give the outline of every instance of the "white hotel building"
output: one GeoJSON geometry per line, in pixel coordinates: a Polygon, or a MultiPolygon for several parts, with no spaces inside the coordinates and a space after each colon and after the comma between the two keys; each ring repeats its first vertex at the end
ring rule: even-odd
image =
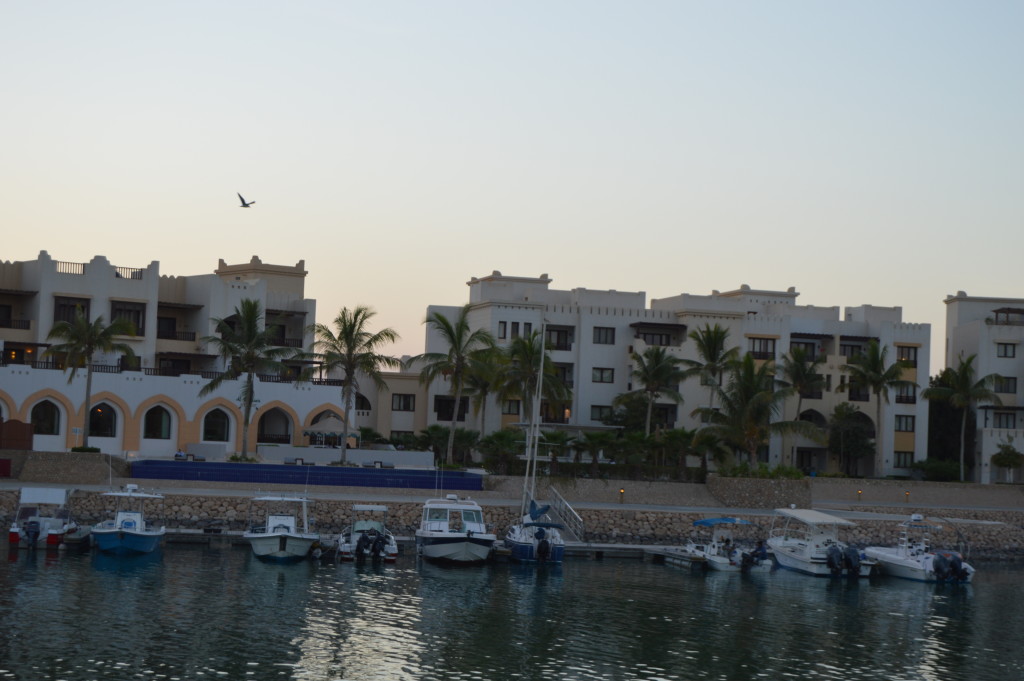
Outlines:
{"type": "Polygon", "coordinates": [[[1002,405],[978,404],[976,412],[975,468],[971,479],[984,483],[1010,480],[1011,471],[991,465],[991,455],[998,453],[999,444],[1010,443],[1018,450],[1024,449],[1024,419],[1018,379],[1024,372],[1024,299],[970,296],[961,291],[945,298],[946,311],[945,366],[957,368],[961,355],[965,358],[974,355],[975,380],[995,373],[998,377],[991,387],[997,394],[1002,405]]]}
{"type": "MultiPolygon", "coordinates": [[[[641,354],[650,345],[661,345],[680,358],[699,360],[695,346],[687,333],[707,324],[729,328],[731,344],[761,360],[780,360],[792,346],[799,345],[815,356],[824,356],[825,391],[802,399],[803,418],[823,425],[839,401],[853,401],[874,427],[876,398],[872,395],[834,391],[845,375],[840,368],[873,338],[887,349],[889,362],[902,359],[913,365],[903,378],[917,382],[920,388],[892,395],[882,405],[883,447],[876,470],[870,461],[861,462],[861,473],[868,475],[908,474],[911,463],[926,458],[928,407],[918,395],[928,382],[930,325],[903,323],[901,308],[885,308],[866,305],[844,309],[796,305],[797,291],[762,291],[743,286],[738,290],[701,296],[688,294],[653,300],[648,308],[644,292],[551,289],[548,275],[532,278],[494,274],[469,280],[472,326],[489,330],[501,343],[546,325],[546,345],[556,366],[574,391],[570,407],[556,414],[546,409],[543,417],[552,427],[584,429],[600,427],[616,396],[633,389],[631,352],[641,354]]],[[[839,466],[820,445],[797,437],[773,439],[763,459],[773,464],[794,462],[804,469],[834,470],[839,466]]],[[[663,426],[695,428],[699,424],[691,414],[696,407],[707,405],[708,389],[695,380],[682,383],[683,405],[666,402],[657,406],[657,419],[663,426]]],[[[464,402],[470,425],[490,431],[522,420],[516,403],[489,406],[486,424],[473,423],[473,410],[464,402]]],[[[430,422],[445,422],[437,413],[442,409],[450,421],[451,400],[445,385],[439,384],[430,388],[430,422]]],[[[440,338],[427,334],[427,352],[445,351],[440,338]]],[[[438,311],[450,317],[458,314],[458,306],[431,306],[427,312],[438,311]]],[[[786,418],[795,419],[796,402],[791,403],[786,418]]]]}
{"type": "MultiPolygon", "coordinates": [[[[35,261],[0,262],[0,417],[34,423],[36,450],[63,451],[79,443],[84,416],[84,371],[69,385],[67,372],[41,357],[52,325],[81,306],[93,317],[129,316],[140,330],[136,338],[126,338],[141,362],[127,367],[116,357],[96,358],[92,404],[106,416],[94,423],[89,443],[108,453],[166,456],[181,447],[224,456],[241,450],[239,383],[231,380],[212,396],[197,395],[223,363],[200,339],[215,332],[212,318],[229,317],[244,297],[260,300],[284,347],[309,347],[312,339],[305,329],[315,320],[315,301],[304,298],[305,267],[263,264],[258,258],[237,266],[220,262],[211,275],[161,276],[157,261],[144,268],[116,267],[99,255],[87,264],[55,261],[44,250],[35,261]]],[[[826,391],[803,398],[803,418],[823,424],[839,401],[853,400],[874,426],[875,396],[836,392],[847,359],[874,338],[888,349],[889,362],[901,357],[918,367],[904,376],[924,387],[928,379],[930,326],[902,322],[901,308],[800,306],[797,291],[735,290],[646,301],[645,292],[550,288],[551,278],[505,276],[498,272],[468,281],[472,325],[489,330],[501,343],[544,326],[550,355],[573,390],[572,404],[556,413],[546,407],[544,417],[549,426],[580,430],[600,428],[617,395],[631,390],[632,353],[659,344],[681,358],[699,359],[688,333],[707,324],[728,327],[732,344],[762,360],[779,359],[796,343],[825,358],[826,391]]],[[[249,434],[250,443],[308,445],[302,430],[329,414],[342,414],[338,377],[320,377],[312,382],[294,383],[289,376],[262,376],[257,387],[258,406],[249,434]]],[[[415,372],[387,374],[388,393],[379,394],[367,380],[356,402],[355,423],[391,436],[418,432],[433,423],[448,424],[453,401],[444,382],[422,387],[415,372]]],[[[910,463],[926,457],[928,409],[917,390],[890,396],[882,405],[883,451],[876,467],[864,460],[860,472],[869,475],[907,474],[910,463]]],[[[820,445],[793,437],[773,440],[762,458],[771,463],[790,462],[825,472],[838,466],[820,445]]],[[[682,383],[683,404],[659,404],[656,417],[662,427],[697,427],[691,411],[707,404],[707,389],[694,380],[682,383]]],[[[517,404],[490,402],[484,424],[465,398],[460,414],[466,427],[488,432],[523,420],[517,404]]],[[[426,351],[446,351],[439,339],[427,329],[426,351]]],[[[461,306],[430,306],[429,310],[455,317],[461,306]]]]}

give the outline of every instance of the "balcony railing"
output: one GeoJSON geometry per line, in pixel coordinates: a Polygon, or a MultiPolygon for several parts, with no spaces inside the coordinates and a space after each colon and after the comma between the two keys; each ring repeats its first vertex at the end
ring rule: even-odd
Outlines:
{"type": "Polygon", "coordinates": [[[895,402],[899,404],[916,404],[916,396],[910,395],[895,395],[895,402]]]}
{"type": "Polygon", "coordinates": [[[158,339],[173,340],[194,342],[196,338],[196,332],[192,331],[188,331],[162,332],[158,331],[157,336],[158,339]]]}
{"type": "Polygon", "coordinates": [[[274,345],[279,347],[302,348],[302,339],[284,338],[271,339],[271,341],[274,345]]]}
{"type": "Polygon", "coordinates": [[[824,393],[820,390],[816,390],[818,391],[800,392],[800,397],[804,399],[822,399],[824,393]]]}
{"type": "Polygon", "coordinates": [[[257,435],[257,443],[266,444],[291,444],[291,438],[290,434],[268,434],[262,433],[257,435]]]}
{"type": "Polygon", "coordinates": [[[142,280],[144,270],[140,268],[115,267],[115,277],[120,278],[138,280],[142,280]]]}
{"type": "Polygon", "coordinates": [[[56,261],[55,263],[56,273],[61,274],[84,275],[85,273],[86,263],[77,263],[61,261],[56,261]]]}
{"type": "Polygon", "coordinates": [[[864,402],[870,401],[870,392],[862,390],[850,390],[848,395],[849,401],[864,402]]]}
{"type": "Polygon", "coordinates": [[[312,379],[310,382],[311,384],[321,386],[336,386],[340,387],[344,385],[344,381],[341,379],[312,379]]]}
{"type": "Polygon", "coordinates": [[[283,376],[274,374],[257,374],[257,378],[264,383],[291,383],[295,381],[294,377],[286,375],[283,376]]]}
{"type": "Polygon", "coordinates": [[[16,320],[6,319],[4,320],[0,320],[0,328],[28,330],[31,328],[31,320],[16,320]]]}

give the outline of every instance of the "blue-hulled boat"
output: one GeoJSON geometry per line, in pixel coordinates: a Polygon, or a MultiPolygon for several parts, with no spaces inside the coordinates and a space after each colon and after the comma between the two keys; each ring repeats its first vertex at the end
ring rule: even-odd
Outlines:
{"type": "Polygon", "coordinates": [[[146,521],[143,510],[146,500],[162,500],[164,495],[140,492],[136,484],[128,484],[122,492],[106,492],[103,496],[114,497],[117,501],[114,518],[93,526],[92,531],[93,544],[101,551],[117,554],[138,554],[151,553],[159,547],[166,534],[166,528],[162,526],[158,528],[152,527],[146,521]]]}
{"type": "Polygon", "coordinates": [[[529,563],[548,563],[559,564],[564,560],[565,543],[560,531],[565,527],[560,523],[551,521],[546,515],[551,506],[538,507],[535,501],[531,500],[528,513],[524,515],[519,523],[510,527],[505,538],[505,547],[510,550],[510,557],[513,561],[529,563]]]}

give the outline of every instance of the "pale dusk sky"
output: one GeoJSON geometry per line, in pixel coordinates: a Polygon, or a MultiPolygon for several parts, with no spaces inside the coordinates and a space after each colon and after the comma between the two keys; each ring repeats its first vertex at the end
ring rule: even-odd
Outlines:
{"type": "Polygon", "coordinates": [[[218,262],[307,263],[306,295],[318,300],[318,321],[329,322],[341,306],[372,305],[379,323],[402,333],[395,354],[421,353],[427,304],[460,304],[469,299],[465,281],[497,270],[522,277],[550,273],[554,288],[641,290],[650,298],[739,288],[798,289],[800,304],[902,306],[904,322],[932,323],[933,374],[941,362],[946,294],[1024,297],[1019,263],[1024,237],[1024,3],[1016,2],[403,2],[0,2],[0,226],[0,260],[29,260],[45,249],[56,259],[83,263],[100,253],[119,266],[140,267],[159,259],[164,275],[212,273],[218,262]],[[257,204],[240,210],[236,191],[257,204]]]}

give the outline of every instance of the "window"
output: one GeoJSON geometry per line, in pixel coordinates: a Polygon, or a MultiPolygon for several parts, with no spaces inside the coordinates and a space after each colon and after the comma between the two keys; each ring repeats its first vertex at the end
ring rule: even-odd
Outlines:
{"type": "Polygon", "coordinates": [[[1002,358],[1014,358],[1016,345],[1012,343],[997,343],[997,357],[1002,358]]]}
{"type": "Polygon", "coordinates": [[[514,399],[504,400],[502,404],[502,415],[520,415],[521,405],[520,400],[514,399]]]}
{"type": "Polygon", "coordinates": [[[410,412],[415,411],[415,394],[392,394],[392,411],[410,412]]]}
{"type": "Polygon", "coordinates": [[[816,343],[807,341],[792,341],[790,344],[790,351],[798,349],[803,352],[805,360],[812,361],[816,358],[817,351],[817,347],[816,343]]]}
{"type": "Polygon", "coordinates": [[[363,395],[361,393],[357,393],[355,397],[355,409],[358,411],[372,411],[372,406],[368,399],[363,395]]]}
{"type": "Polygon", "coordinates": [[[158,406],[147,411],[144,420],[144,431],[143,435],[144,439],[170,439],[171,418],[169,412],[163,407],[158,406]]]}
{"type": "Polygon", "coordinates": [[[914,453],[905,451],[894,451],[895,461],[895,468],[909,468],[912,466],[914,459],[914,453]]]}
{"type": "Polygon", "coordinates": [[[911,404],[916,403],[916,396],[917,386],[913,384],[909,385],[902,385],[897,388],[895,399],[896,403],[911,404]]]}
{"type": "Polygon", "coordinates": [[[897,360],[910,367],[917,367],[918,353],[918,347],[912,346],[896,346],[897,360]]]}
{"type": "Polygon", "coordinates": [[[111,301],[111,320],[124,319],[131,323],[134,327],[136,336],[144,336],[144,327],[146,312],[146,307],[145,303],[139,303],[119,301],[111,301]]]}
{"type": "Polygon", "coordinates": [[[606,422],[613,416],[613,409],[611,406],[601,405],[591,405],[591,411],[590,418],[594,421],[606,422]]]}
{"type": "Polygon", "coordinates": [[[546,346],[552,350],[571,350],[573,337],[571,329],[559,328],[548,328],[546,332],[546,346]]]}
{"type": "MultiPolygon", "coordinates": [[[[454,398],[450,396],[439,396],[434,397],[434,410],[437,420],[442,422],[446,421],[450,423],[453,419],[453,414],[455,402],[454,398]]],[[[458,416],[457,421],[465,421],[469,403],[468,397],[462,397],[459,402],[458,416]]]]}
{"type": "Polygon", "coordinates": [[[594,327],[593,332],[593,344],[608,344],[613,345],[615,342],[615,327],[594,327]]]}
{"type": "Polygon", "coordinates": [[[1009,377],[997,376],[994,382],[994,393],[1015,394],[1017,390],[1017,381],[1016,377],[1009,377]]]}
{"type": "Polygon", "coordinates": [[[90,436],[101,437],[116,437],[116,414],[113,408],[107,403],[102,403],[92,409],[90,414],[89,429],[90,436]]]}
{"type": "Polygon", "coordinates": [[[75,319],[76,308],[80,308],[84,317],[89,320],[90,314],[90,303],[89,299],[57,296],[54,301],[54,314],[53,321],[58,322],[62,321],[71,322],[75,319]]]}
{"type": "Polygon", "coordinates": [[[863,349],[860,344],[840,343],[840,355],[844,357],[850,358],[861,354],[863,349]]]}
{"type": "Polygon", "coordinates": [[[614,383],[614,369],[610,368],[592,368],[592,381],[596,383],[614,383]]]}
{"type": "Polygon", "coordinates": [[[655,346],[666,347],[671,345],[671,334],[667,333],[645,332],[640,332],[636,337],[644,341],[644,343],[650,346],[655,346]]]}
{"type": "Polygon", "coordinates": [[[993,427],[999,429],[1015,429],[1016,423],[1015,412],[1003,412],[997,411],[993,413],[993,427]]]}
{"type": "Polygon", "coordinates": [[[524,336],[529,337],[532,333],[532,323],[526,322],[523,325],[523,330],[524,336]]]}
{"type": "Polygon", "coordinates": [[[503,321],[499,321],[498,324],[498,336],[497,334],[498,339],[507,339],[507,322],[503,321]]]}
{"type": "Polygon", "coordinates": [[[224,442],[228,441],[230,419],[227,414],[221,409],[215,409],[206,415],[203,421],[203,441],[224,442]]]}
{"type": "Polygon", "coordinates": [[[776,339],[770,338],[749,338],[749,350],[755,359],[774,359],[775,355],[776,339]]]}
{"type": "Polygon", "coordinates": [[[898,432],[915,432],[915,416],[911,415],[896,415],[895,420],[895,430],[898,432]]]}
{"type": "Polygon", "coordinates": [[[60,431],[60,411],[54,403],[48,400],[44,400],[33,407],[30,416],[34,434],[43,435],[58,435],[60,431]]]}
{"type": "Polygon", "coordinates": [[[511,338],[519,338],[519,322],[511,322],[511,338]]]}
{"type": "Polygon", "coordinates": [[[574,385],[574,364],[556,364],[554,366],[556,379],[562,383],[566,387],[571,389],[574,385]]]}

